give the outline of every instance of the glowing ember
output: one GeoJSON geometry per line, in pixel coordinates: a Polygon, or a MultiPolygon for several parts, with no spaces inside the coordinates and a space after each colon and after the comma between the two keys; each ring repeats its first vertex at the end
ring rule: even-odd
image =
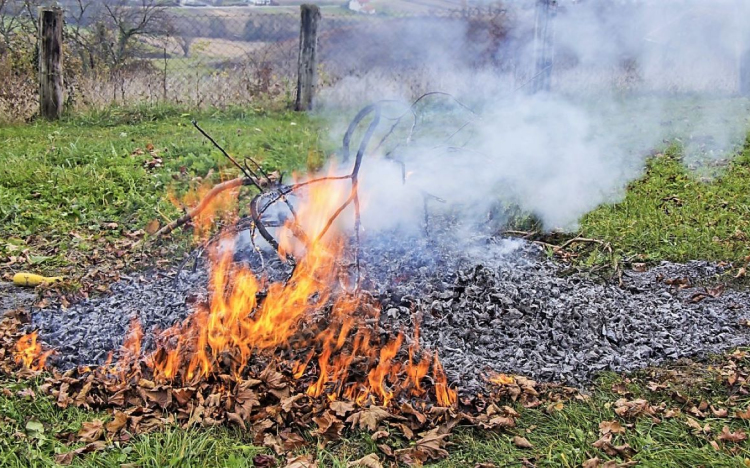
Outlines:
{"type": "Polygon", "coordinates": [[[41,344],[37,340],[37,332],[35,331],[20,338],[17,342],[14,358],[16,363],[34,371],[38,371],[43,369],[47,358],[53,353],[53,349],[43,352],[41,344]]]}

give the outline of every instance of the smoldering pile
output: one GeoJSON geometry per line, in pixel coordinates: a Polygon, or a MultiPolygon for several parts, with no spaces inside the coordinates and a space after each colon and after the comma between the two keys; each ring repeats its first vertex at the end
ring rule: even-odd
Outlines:
{"type": "MultiPolygon", "coordinates": [[[[700,357],[750,343],[750,328],[745,325],[750,317],[748,292],[730,291],[706,293],[702,284],[717,279],[723,267],[702,262],[679,264],[665,263],[646,272],[627,271],[620,286],[581,274],[563,275],[564,267],[545,256],[539,247],[524,241],[485,237],[472,239],[472,248],[454,248],[448,237],[381,236],[362,241],[362,259],[367,279],[365,286],[381,304],[379,333],[393,336],[399,331],[410,337],[418,323],[422,347],[438,351],[450,381],[466,393],[482,387],[482,379],[492,372],[516,373],[543,380],[583,385],[603,370],[626,371],[685,357],[700,357]]],[[[152,333],[182,321],[207,297],[208,269],[200,262],[195,270],[184,269],[177,278],[176,269],[156,270],[127,278],[111,287],[111,294],[63,308],[34,311],[31,327],[39,329],[41,340],[58,351],[50,362],[64,368],[79,364],[98,364],[121,345],[132,319],[137,318],[145,329],[144,348],[153,349],[152,333]]],[[[252,254],[238,252],[234,258],[252,263],[252,254]]],[[[281,262],[264,265],[269,269],[281,268],[281,262]]]]}

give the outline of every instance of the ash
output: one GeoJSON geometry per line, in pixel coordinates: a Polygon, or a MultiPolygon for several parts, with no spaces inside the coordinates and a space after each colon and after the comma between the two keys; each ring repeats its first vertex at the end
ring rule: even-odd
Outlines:
{"type": "MultiPolygon", "coordinates": [[[[748,292],[728,290],[719,296],[691,302],[695,293],[706,292],[701,285],[717,280],[723,270],[720,266],[698,261],[685,264],[664,263],[644,273],[625,272],[622,287],[580,274],[566,275],[564,267],[546,258],[539,247],[528,242],[482,236],[463,240],[460,250],[454,238],[434,239],[397,234],[364,239],[362,249],[365,285],[382,303],[381,328],[384,333],[402,330],[409,336],[418,322],[422,346],[439,352],[450,381],[466,392],[481,388],[488,372],[516,373],[543,380],[583,386],[603,370],[627,371],[685,357],[698,358],[750,343],[750,328],[742,323],[750,317],[748,292]],[[676,278],[685,278],[690,286],[681,289],[672,285],[676,278]]],[[[39,329],[42,340],[58,351],[52,362],[63,369],[79,364],[99,364],[122,344],[132,318],[139,318],[146,332],[145,349],[154,347],[149,335],[183,320],[207,295],[208,272],[204,263],[184,270],[177,276],[176,268],[149,272],[126,278],[111,287],[111,294],[76,304],[67,309],[55,308],[33,311],[31,327],[39,329]]],[[[271,278],[283,274],[283,266],[269,254],[262,266],[271,278]]],[[[262,267],[252,252],[237,251],[235,260],[249,263],[252,268],[262,267]]]]}

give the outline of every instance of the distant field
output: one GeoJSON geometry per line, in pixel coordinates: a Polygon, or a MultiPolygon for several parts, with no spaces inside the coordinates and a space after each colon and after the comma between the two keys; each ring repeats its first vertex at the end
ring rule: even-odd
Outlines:
{"type": "MultiPolygon", "coordinates": [[[[396,15],[411,14],[422,14],[437,10],[453,10],[462,8],[464,3],[460,0],[372,0],[371,3],[375,9],[376,13],[396,15]]],[[[261,14],[297,13],[300,5],[307,2],[299,0],[277,0],[278,6],[262,6],[206,7],[182,7],[172,9],[183,14],[206,14],[231,17],[236,15],[261,14]]],[[[327,1],[315,2],[321,9],[324,15],[345,15],[354,14],[344,7],[349,2],[339,1],[327,1]]],[[[469,5],[476,3],[475,1],[468,1],[469,5]]]]}

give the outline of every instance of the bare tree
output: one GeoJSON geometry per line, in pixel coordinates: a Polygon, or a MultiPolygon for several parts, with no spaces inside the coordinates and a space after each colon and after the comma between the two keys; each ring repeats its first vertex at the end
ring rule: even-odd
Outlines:
{"type": "Polygon", "coordinates": [[[136,5],[127,0],[118,0],[110,2],[102,2],[102,20],[114,27],[116,37],[114,43],[110,46],[113,64],[119,64],[131,56],[134,39],[141,37],[171,35],[172,28],[164,4],[158,0],[140,0],[136,5]]]}

